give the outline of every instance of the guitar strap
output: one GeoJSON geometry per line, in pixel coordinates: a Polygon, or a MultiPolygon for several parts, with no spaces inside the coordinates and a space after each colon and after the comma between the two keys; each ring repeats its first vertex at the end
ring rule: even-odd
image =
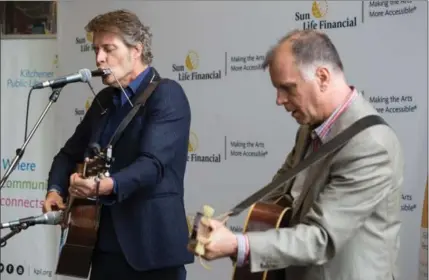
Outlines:
{"type": "Polygon", "coordinates": [[[109,146],[113,147],[122,135],[123,132],[130,122],[135,116],[139,110],[143,107],[143,111],[147,108],[145,106],[147,101],[152,94],[156,88],[164,79],[161,79],[158,75],[154,74],[151,81],[147,87],[141,91],[139,87],[140,93],[134,98],[136,102],[133,102],[133,107],[126,116],[121,122],[110,139],[109,144],[106,146],[109,147],[109,146]]]}
{"type": "Polygon", "coordinates": [[[358,120],[338,135],[320,147],[316,152],[312,153],[306,158],[299,162],[292,168],[287,170],[264,187],[257,191],[234,207],[228,212],[228,216],[237,216],[253,204],[259,201],[271,193],[284,186],[284,183],[292,179],[298,174],[305,169],[324,158],[335,151],[339,150],[353,137],[360,132],[369,127],[376,125],[388,125],[383,118],[377,115],[368,115],[358,120]]]}
{"type": "MultiPolygon", "coordinates": [[[[114,147],[116,143],[122,135],[124,131],[130,122],[135,116],[140,109],[143,108],[143,115],[145,112],[145,106],[147,101],[159,84],[161,82],[165,79],[161,79],[157,73],[154,73],[148,86],[145,88],[143,84],[137,89],[138,94],[134,96],[133,101],[132,99],[133,106],[126,116],[121,122],[111,137],[107,145],[107,149],[114,147]]],[[[96,204],[99,205],[99,182],[97,182],[96,191],[96,204]]]]}

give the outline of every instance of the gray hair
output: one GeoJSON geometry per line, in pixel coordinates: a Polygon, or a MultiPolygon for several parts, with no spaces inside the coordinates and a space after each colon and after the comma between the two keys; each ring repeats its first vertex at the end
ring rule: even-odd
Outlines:
{"type": "Polygon", "coordinates": [[[142,24],[136,14],[126,10],[117,10],[102,14],[97,16],[90,21],[84,29],[88,32],[103,32],[107,31],[117,33],[118,31],[125,44],[129,46],[135,46],[140,43],[143,45],[142,62],[148,65],[152,63],[153,55],[151,50],[152,40],[152,35],[148,27],[142,24]]]}
{"type": "Polygon", "coordinates": [[[329,67],[331,71],[342,72],[344,71],[342,62],[336,48],[328,36],[324,33],[313,30],[294,30],[279,40],[279,42],[267,52],[265,59],[262,65],[263,69],[265,69],[270,66],[274,58],[275,53],[279,46],[286,42],[290,42],[291,44],[292,55],[294,56],[297,65],[305,79],[313,79],[316,68],[322,65],[329,67]]]}

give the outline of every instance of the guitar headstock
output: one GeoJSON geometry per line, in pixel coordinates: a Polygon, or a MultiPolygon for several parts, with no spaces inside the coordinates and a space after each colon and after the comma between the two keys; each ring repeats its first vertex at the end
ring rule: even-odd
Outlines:
{"type": "Polygon", "coordinates": [[[83,169],[81,174],[83,178],[95,177],[106,176],[106,173],[108,173],[108,166],[106,161],[102,158],[95,156],[97,157],[89,158],[83,163],[83,169]]]}
{"type": "Polygon", "coordinates": [[[110,166],[112,161],[113,161],[111,147],[109,147],[104,151],[98,150],[93,157],[87,157],[83,163],[79,167],[78,173],[84,178],[97,177],[101,178],[110,176],[109,171],[110,166]]]}
{"type": "Polygon", "coordinates": [[[200,256],[205,254],[205,249],[202,243],[198,241],[198,237],[201,236],[209,239],[210,233],[210,229],[202,223],[205,220],[211,219],[213,217],[215,210],[211,207],[207,205],[203,205],[203,212],[197,212],[194,218],[193,225],[192,227],[189,227],[190,231],[189,240],[188,245],[200,256]]]}

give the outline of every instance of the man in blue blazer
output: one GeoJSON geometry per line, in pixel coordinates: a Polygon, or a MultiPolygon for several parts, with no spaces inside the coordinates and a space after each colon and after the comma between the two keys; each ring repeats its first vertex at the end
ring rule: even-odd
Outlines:
{"type": "MultiPolygon", "coordinates": [[[[99,233],[96,248],[93,255],[91,280],[131,280],[135,279],[178,280],[186,279],[185,265],[193,262],[193,255],[187,251],[188,231],[184,203],[184,177],[187,160],[187,153],[191,116],[189,103],[181,86],[175,81],[167,79],[160,83],[146,103],[145,112],[141,111],[132,119],[113,149],[114,162],[110,170],[111,177],[100,180],[99,187],[102,205],[99,233]]],[[[87,32],[92,32],[97,67],[111,70],[113,74],[103,77],[103,83],[108,86],[99,93],[74,133],[55,157],[49,175],[47,197],[43,208],[44,212],[50,211],[55,207],[64,209],[64,199],[70,194],[80,197],[93,197],[96,193],[96,182],[92,179],[82,179],[74,170],[77,163],[82,163],[91,143],[97,143],[104,148],[120,122],[131,109],[130,103],[150,82],[159,78],[157,71],[152,67],[151,34],[148,28],[142,24],[136,15],[127,11],[119,10],[100,15],[91,20],[86,27],[87,32]]]]}

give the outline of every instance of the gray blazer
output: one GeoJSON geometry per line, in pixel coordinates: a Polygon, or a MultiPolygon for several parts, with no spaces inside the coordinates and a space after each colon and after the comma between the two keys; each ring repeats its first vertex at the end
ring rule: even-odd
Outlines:
{"type": "MultiPolygon", "coordinates": [[[[357,135],[339,151],[332,154],[299,174],[292,183],[292,191],[300,195],[294,198],[293,227],[263,232],[249,232],[250,262],[252,272],[258,272],[270,269],[285,269],[288,280],[390,280],[399,278],[396,263],[399,248],[400,208],[404,164],[401,146],[395,133],[390,127],[383,125],[376,125],[365,130],[357,135]],[[300,191],[308,185],[312,186],[309,192],[301,195],[300,191]]],[[[360,118],[370,114],[377,114],[376,110],[359,94],[343,114],[336,120],[326,140],[327,142],[360,118]]],[[[301,126],[297,135],[296,145],[275,176],[279,175],[296,163],[306,151],[304,147],[310,135],[309,126],[301,126]]],[[[279,192],[271,198],[278,198],[279,192]]]]}

